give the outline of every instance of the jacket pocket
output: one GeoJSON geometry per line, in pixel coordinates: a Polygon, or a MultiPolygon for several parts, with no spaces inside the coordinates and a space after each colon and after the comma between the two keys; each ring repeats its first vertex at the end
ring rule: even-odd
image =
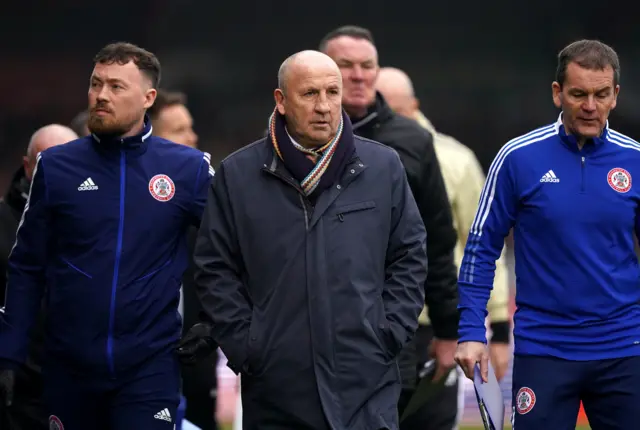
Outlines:
{"type": "Polygon", "coordinates": [[[62,257],[60,257],[63,262],[70,268],[79,273],[83,275],[89,279],[93,279],[93,278],[90,274],[83,270],[79,268],[66,259],[62,257]]]}
{"type": "Polygon", "coordinates": [[[151,277],[172,263],[172,259],[171,258],[166,261],[160,266],[141,276],[133,280],[132,283],[133,283],[144,280],[151,277]]]}
{"type": "Polygon", "coordinates": [[[336,208],[335,211],[337,217],[340,222],[344,222],[346,216],[353,213],[363,211],[371,210],[376,208],[376,202],[371,200],[372,201],[366,201],[344,205],[336,208]]]}
{"type": "Polygon", "coordinates": [[[246,362],[244,366],[245,373],[251,376],[257,376],[260,371],[260,352],[259,345],[262,344],[258,327],[260,323],[256,322],[255,312],[253,312],[249,328],[246,353],[246,362]]]}

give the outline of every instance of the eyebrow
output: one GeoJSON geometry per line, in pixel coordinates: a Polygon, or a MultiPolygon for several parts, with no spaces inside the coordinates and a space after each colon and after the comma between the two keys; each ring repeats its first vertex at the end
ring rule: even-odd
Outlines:
{"type": "MultiPolygon", "coordinates": [[[[110,83],[116,83],[126,85],[126,81],[125,83],[123,80],[116,78],[110,78],[106,80],[106,81],[110,83]]],[[[105,80],[97,76],[93,76],[92,75],[91,80],[96,80],[102,82],[105,80]]]]}

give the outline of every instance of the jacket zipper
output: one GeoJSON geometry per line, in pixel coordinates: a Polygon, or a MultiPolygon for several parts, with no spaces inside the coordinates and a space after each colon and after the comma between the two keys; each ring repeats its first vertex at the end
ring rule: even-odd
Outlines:
{"type": "Polygon", "coordinates": [[[298,193],[304,214],[305,220],[305,228],[308,232],[310,220],[307,206],[305,202],[306,198],[300,186],[294,182],[283,176],[278,174],[275,172],[267,168],[265,170],[277,178],[283,181],[287,184],[295,188],[298,193]]]}
{"type": "Polygon", "coordinates": [[[583,155],[581,158],[581,192],[584,192],[585,190],[585,158],[583,155]]]}
{"type": "Polygon", "coordinates": [[[113,277],[111,295],[111,299],[109,315],[109,323],[107,345],[107,359],[110,373],[112,377],[115,377],[115,369],[113,357],[113,336],[115,312],[116,294],[117,286],[119,275],[119,269],[122,250],[123,231],[124,221],[125,189],[126,177],[126,171],[125,152],[121,148],[120,167],[120,208],[118,234],[113,277]]]}

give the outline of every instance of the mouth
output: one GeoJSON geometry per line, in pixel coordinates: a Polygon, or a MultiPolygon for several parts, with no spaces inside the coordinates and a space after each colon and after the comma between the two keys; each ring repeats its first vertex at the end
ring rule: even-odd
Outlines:
{"type": "Polygon", "coordinates": [[[316,127],[325,127],[329,126],[329,122],[327,121],[316,121],[312,122],[312,125],[316,127]]]}

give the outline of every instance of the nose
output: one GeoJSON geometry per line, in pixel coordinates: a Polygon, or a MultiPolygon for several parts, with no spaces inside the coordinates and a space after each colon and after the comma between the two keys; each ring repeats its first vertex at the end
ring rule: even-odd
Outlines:
{"type": "Polygon", "coordinates": [[[589,95],[585,100],[581,106],[584,111],[588,112],[592,112],[596,110],[596,103],[594,95],[589,95]]]}
{"type": "Polygon", "coordinates": [[[321,93],[316,102],[315,107],[316,112],[323,114],[330,112],[330,106],[327,98],[326,93],[321,93]]]}
{"type": "Polygon", "coordinates": [[[363,71],[360,65],[354,65],[351,70],[350,77],[352,80],[357,81],[361,81],[365,78],[364,77],[363,71]]]}

